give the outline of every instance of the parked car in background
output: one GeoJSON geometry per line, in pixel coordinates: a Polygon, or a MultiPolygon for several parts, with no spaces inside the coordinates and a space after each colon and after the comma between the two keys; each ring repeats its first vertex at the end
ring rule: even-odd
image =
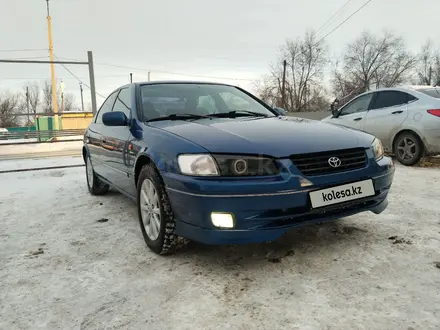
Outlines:
{"type": "Polygon", "coordinates": [[[187,82],[151,82],[130,84],[116,89],[104,102],[84,135],[83,155],[86,167],[88,189],[92,195],[104,195],[111,186],[136,201],[140,226],[146,243],[150,249],[159,254],[171,253],[176,246],[179,236],[207,244],[234,244],[273,241],[292,228],[332,220],[367,211],[379,214],[388,206],[387,196],[393,180],[394,170],[392,160],[384,155],[380,140],[369,134],[311,120],[282,116],[256,97],[238,87],[223,84],[187,82]]]}
{"type": "Polygon", "coordinates": [[[273,111],[275,111],[275,113],[281,116],[285,116],[287,115],[287,111],[285,109],[278,107],[273,107],[273,111]]]}
{"type": "Polygon", "coordinates": [[[384,88],[364,93],[351,100],[330,116],[321,120],[324,122],[331,123],[345,126],[370,133],[381,140],[386,152],[393,153],[400,163],[410,166],[419,162],[421,157],[440,154],[440,87],[420,86],[414,86],[406,88],[384,88]]]}
{"type": "Polygon", "coordinates": [[[8,130],[5,128],[0,128],[0,140],[6,140],[8,139],[10,134],[8,130]]]}

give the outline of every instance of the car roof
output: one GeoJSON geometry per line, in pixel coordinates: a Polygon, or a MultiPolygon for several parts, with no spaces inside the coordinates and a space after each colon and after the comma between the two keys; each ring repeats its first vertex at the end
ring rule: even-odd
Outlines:
{"type": "Polygon", "coordinates": [[[395,91],[410,92],[422,90],[438,89],[440,87],[436,87],[427,85],[408,85],[410,86],[406,86],[388,87],[380,88],[368,91],[362,94],[364,94],[383,91],[395,91]]]}
{"type": "Polygon", "coordinates": [[[200,81],[172,80],[163,80],[161,81],[154,81],[136,82],[135,84],[140,86],[141,85],[148,85],[167,84],[198,84],[215,85],[219,85],[237,87],[232,85],[223,83],[206,81],[200,81]]]}

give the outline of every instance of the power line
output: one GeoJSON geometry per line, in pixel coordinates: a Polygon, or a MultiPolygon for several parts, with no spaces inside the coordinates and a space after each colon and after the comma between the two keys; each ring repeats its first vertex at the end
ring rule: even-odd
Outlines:
{"type": "MultiPolygon", "coordinates": [[[[1,77],[0,75],[0,80],[49,80],[52,78],[48,77],[1,77]]],[[[95,76],[95,78],[105,79],[108,78],[118,78],[125,77],[128,75],[124,74],[121,74],[117,75],[111,75],[95,76]]],[[[88,79],[88,77],[67,77],[62,79],[66,80],[67,79],[71,79],[78,80],[78,78],[82,80],[83,79],[88,79]]],[[[61,78],[57,78],[58,80],[61,79],[61,78]]]]}
{"type": "Polygon", "coordinates": [[[48,49],[0,49],[0,52],[26,52],[43,51],[48,51],[48,49]]]}
{"type": "Polygon", "coordinates": [[[338,25],[332,30],[319,40],[315,45],[317,45],[327,38],[329,36],[345,23],[356,14],[369,4],[372,0],[368,0],[359,8],[349,16],[342,22],[338,25]]]}
{"type": "Polygon", "coordinates": [[[15,58],[17,57],[6,59],[9,60],[23,60],[40,59],[46,59],[49,57],[47,56],[36,56],[34,57],[25,57],[15,58]]]}
{"type": "MultiPolygon", "coordinates": [[[[87,84],[85,83],[70,70],[63,64],[61,64],[62,67],[75,78],[83,85],[88,88],[91,89],[91,87],[87,84]]],[[[97,95],[105,99],[106,97],[97,92],[95,92],[97,95]]],[[[60,59],[55,55],[53,56],[59,61],[60,59]]]]}
{"type": "Polygon", "coordinates": [[[316,36],[319,32],[320,31],[329,23],[340,13],[342,12],[342,10],[353,0],[348,0],[345,4],[336,11],[328,20],[315,31],[314,36],[316,36]]]}
{"type": "MultiPolygon", "coordinates": [[[[98,65],[100,65],[120,68],[127,69],[143,71],[148,72],[152,72],[168,74],[175,75],[204,78],[217,79],[227,80],[248,81],[253,81],[253,79],[234,78],[230,77],[209,76],[193,74],[181,73],[169,71],[150,69],[135,67],[121,65],[108,63],[98,62],[93,62],[98,65]]],[[[61,59],[70,60],[76,60],[76,59],[61,57],[61,59]]]]}

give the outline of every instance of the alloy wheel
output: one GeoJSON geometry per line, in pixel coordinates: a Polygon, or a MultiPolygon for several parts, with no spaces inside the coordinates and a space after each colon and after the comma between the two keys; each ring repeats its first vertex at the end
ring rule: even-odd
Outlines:
{"type": "Polygon", "coordinates": [[[141,187],[140,198],[140,206],[142,221],[148,238],[154,241],[158,238],[160,233],[161,217],[159,196],[156,190],[152,181],[146,178],[142,183],[141,187]]]}
{"type": "Polygon", "coordinates": [[[86,169],[87,181],[90,188],[94,187],[93,186],[94,175],[93,174],[93,168],[91,162],[90,157],[87,157],[86,169]]]}
{"type": "Polygon", "coordinates": [[[400,139],[397,145],[397,152],[400,159],[409,161],[413,159],[416,156],[417,152],[417,143],[412,138],[405,136],[404,138],[400,139]]]}

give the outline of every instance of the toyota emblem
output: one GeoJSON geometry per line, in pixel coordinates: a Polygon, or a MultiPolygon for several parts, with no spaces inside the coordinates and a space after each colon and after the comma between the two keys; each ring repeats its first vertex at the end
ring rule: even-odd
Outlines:
{"type": "Polygon", "coordinates": [[[328,159],[328,162],[331,167],[336,168],[340,166],[341,164],[341,160],[337,157],[332,157],[328,159]]]}

